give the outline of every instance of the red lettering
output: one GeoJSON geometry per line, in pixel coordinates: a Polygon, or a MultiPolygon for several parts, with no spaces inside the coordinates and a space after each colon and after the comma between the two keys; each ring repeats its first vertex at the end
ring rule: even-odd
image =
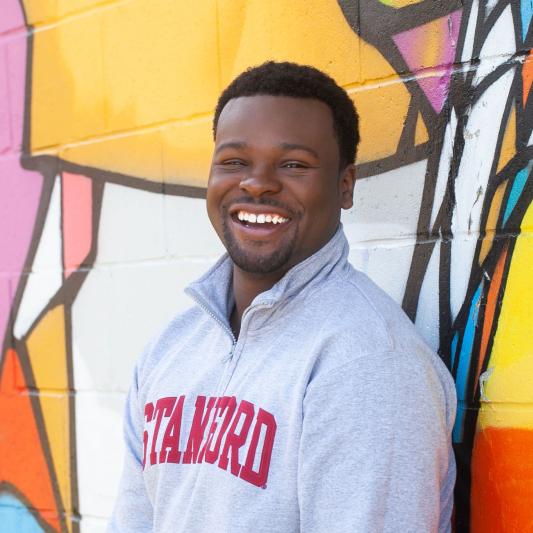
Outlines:
{"type": "Polygon", "coordinates": [[[260,407],[257,417],[246,461],[241,470],[239,477],[259,487],[265,487],[268,475],[272,451],[277,425],[274,416],[260,407]],[[265,426],[266,431],[261,456],[258,473],[253,470],[254,461],[261,431],[261,426],[265,426]]]}
{"type": "MultiPolygon", "coordinates": [[[[151,402],[146,404],[144,410],[144,414],[146,422],[150,422],[152,420],[154,412],[154,406],[151,402]]],[[[143,457],[142,464],[143,470],[146,463],[146,459],[147,445],[149,436],[148,431],[144,430],[143,435],[143,457]]]]}
{"type": "Polygon", "coordinates": [[[200,455],[200,462],[202,462],[205,453],[205,461],[212,464],[216,462],[220,451],[221,442],[231,420],[236,408],[236,397],[220,397],[217,403],[217,412],[209,430],[208,437],[200,455]],[[221,418],[225,410],[226,412],[220,430],[213,448],[212,450],[210,447],[218,426],[217,418],[221,418]]]}
{"type": "Polygon", "coordinates": [[[228,455],[231,449],[231,473],[238,477],[241,467],[238,454],[239,450],[245,443],[254,415],[254,408],[253,404],[243,399],[240,403],[230,428],[228,431],[218,465],[222,469],[227,470],[229,460],[228,455]],[[237,428],[242,414],[245,418],[240,433],[236,433],[237,428]]]}
{"type": "Polygon", "coordinates": [[[159,463],[179,463],[181,454],[179,450],[179,444],[181,424],[183,407],[185,396],[181,395],[178,399],[166,428],[161,447],[159,458],[159,463]]]}
{"type": "Polygon", "coordinates": [[[195,411],[188,439],[186,450],[183,456],[183,464],[197,463],[200,450],[205,430],[209,420],[211,412],[217,398],[213,397],[209,398],[206,408],[206,396],[198,396],[195,403],[195,411]]]}
{"type": "Polygon", "coordinates": [[[176,397],[166,397],[158,400],[156,404],[155,413],[157,417],[153,434],[152,441],[150,456],[150,464],[152,465],[156,464],[157,460],[156,446],[158,435],[159,430],[161,422],[163,416],[167,417],[170,416],[173,407],[176,401],[176,397]]]}

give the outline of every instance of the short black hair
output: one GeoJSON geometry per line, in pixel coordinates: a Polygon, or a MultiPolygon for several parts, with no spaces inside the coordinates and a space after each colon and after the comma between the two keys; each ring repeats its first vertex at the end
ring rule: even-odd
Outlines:
{"type": "Polygon", "coordinates": [[[359,141],[358,116],[354,104],[344,89],[339,86],[330,76],[311,66],[287,62],[268,61],[258,66],[249,68],[234,79],[219,97],[213,119],[213,134],[216,138],[217,124],[221,113],[226,104],[232,99],[245,96],[266,95],[316,99],[326,104],[331,110],[333,117],[333,124],[338,142],[341,168],[355,162],[357,148],[359,141]]]}

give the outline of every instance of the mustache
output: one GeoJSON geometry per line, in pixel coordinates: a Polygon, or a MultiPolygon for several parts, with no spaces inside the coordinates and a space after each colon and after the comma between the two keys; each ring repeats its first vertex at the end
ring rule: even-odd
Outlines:
{"type": "Polygon", "coordinates": [[[259,201],[254,200],[254,199],[247,196],[243,196],[233,200],[223,205],[223,210],[226,214],[232,206],[236,204],[246,204],[253,205],[259,207],[276,207],[281,209],[288,213],[292,219],[295,215],[294,211],[287,205],[274,199],[270,198],[264,198],[259,201]]]}

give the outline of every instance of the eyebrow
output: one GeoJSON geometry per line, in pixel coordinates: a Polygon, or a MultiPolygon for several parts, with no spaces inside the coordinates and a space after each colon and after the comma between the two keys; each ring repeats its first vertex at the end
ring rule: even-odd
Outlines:
{"type": "MultiPolygon", "coordinates": [[[[315,150],[310,147],[301,144],[291,143],[284,142],[279,144],[279,148],[285,151],[296,150],[301,150],[306,152],[318,159],[320,159],[319,154],[315,150]]],[[[215,153],[216,154],[225,149],[243,149],[248,147],[247,143],[238,141],[229,142],[223,143],[216,148],[215,153]]]]}
{"type": "Polygon", "coordinates": [[[312,148],[305,145],[290,143],[282,143],[278,146],[282,149],[286,151],[293,150],[301,150],[309,153],[317,159],[320,159],[319,154],[313,149],[312,148]]]}
{"type": "Polygon", "coordinates": [[[223,143],[216,148],[215,153],[216,154],[225,149],[233,148],[234,149],[242,149],[247,147],[247,144],[244,142],[225,142],[227,143],[223,143]]]}

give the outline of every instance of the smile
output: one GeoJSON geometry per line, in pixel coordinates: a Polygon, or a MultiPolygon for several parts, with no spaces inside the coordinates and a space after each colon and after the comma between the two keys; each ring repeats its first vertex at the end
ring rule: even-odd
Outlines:
{"type": "Polygon", "coordinates": [[[275,224],[273,225],[281,224],[285,224],[289,222],[290,218],[282,216],[276,213],[267,212],[263,213],[251,213],[241,210],[237,212],[236,216],[239,221],[250,224],[275,224]]]}

